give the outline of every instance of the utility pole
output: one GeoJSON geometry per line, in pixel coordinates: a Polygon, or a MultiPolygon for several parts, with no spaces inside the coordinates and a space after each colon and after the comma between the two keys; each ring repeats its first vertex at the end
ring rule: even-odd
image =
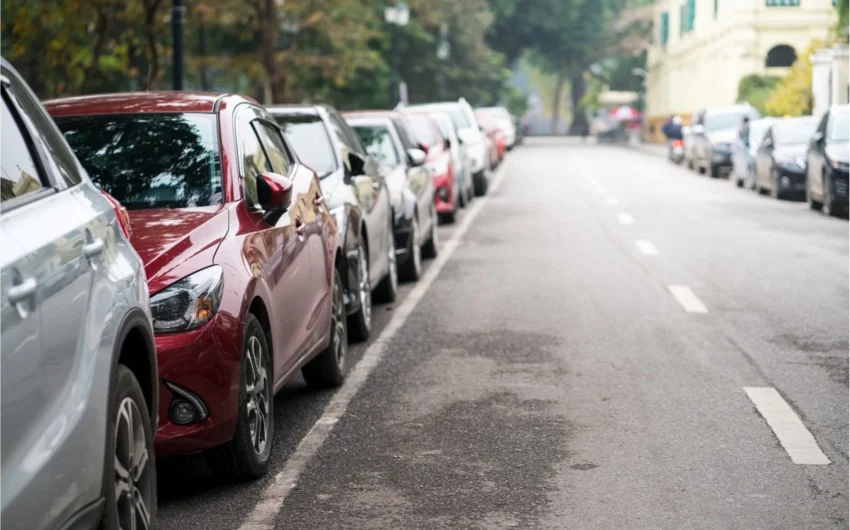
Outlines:
{"type": "Polygon", "coordinates": [[[172,26],[173,48],[173,90],[183,90],[183,30],[185,15],[185,8],[183,4],[183,0],[172,0],[172,26]]]}
{"type": "Polygon", "coordinates": [[[410,15],[410,10],[406,3],[402,0],[398,0],[394,6],[387,6],[384,11],[385,20],[388,25],[391,32],[391,53],[390,55],[391,69],[390,104],[392,105],[400,95],[399,88],[399,62],[397,48],[397,39],[400,28],[405,26],[409,23],[410,15]]]}
{"type": "Polygon", "coordinates": [[[444,102],[447,99],[445,73],[445,63],[450,55],[451,48],[447,38],[448,36],[448,25],[444,23],[440,27],[440,36],[437,51],[437,57],[440,62],[440,66],[438,71],[439,99],[444,102]]]}

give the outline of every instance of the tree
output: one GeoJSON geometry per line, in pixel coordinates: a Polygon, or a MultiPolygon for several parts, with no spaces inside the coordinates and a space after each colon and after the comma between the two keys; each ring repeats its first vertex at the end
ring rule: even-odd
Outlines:
{"type": "Polygon", "coordinates": [[[812,45],[804,53],[799,56],[786,75],[770,94],[765,103],[765,108],[770,115],[777,116],[799,116],[811,114],[813,105],[812,84],[812,66],[810,58],[814,51],[822,47],[823,43],[819,41],[813,41],[812,45]]]}
{"type": "Polygon", "coordinates": [[[743,77],[739,83],[737,102],[746,102],[758,109],[761,114],[767,114],[767,110],[765,104],[768,98],[779,82],[781,78],[774,76],[756,74],[752,74],[743,77]]]}

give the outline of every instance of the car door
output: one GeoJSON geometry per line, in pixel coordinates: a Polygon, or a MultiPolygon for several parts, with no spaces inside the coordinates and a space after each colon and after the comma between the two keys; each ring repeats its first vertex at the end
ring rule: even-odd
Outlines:
{"type": "Polygon", "coordinates": [[[264,282],[270,294],[270,315],[276,372],[275,383],[288,372],[311,345],[313,330],[308,326],[312,315],[313,284],[311,276],[312,263],[307,238],[307,224],[312,208],[309,204],[309,183],[302,179],[293,181],[291,206],[271,224],[264,217],[257,193],[257,180],[263,172],[274,172],[271,160],[257,133],[262,125],[263,112],[249,105],[242,105],[236,109],[236,139],[239,167],[245,195],[244,201],[250,218],[250,229],[243,246],[248,265],[264,282]]]}
{"type": "Polygon", "coordinates": [[[389,244],[392,224],[389,191],[377,163],[368,154],[358,136],[335,110],[328,109],[329,124],[334,135],[343,148],[343,161],[350,175],[350,168],[346,157],[349,152],[354,153],[365,160],[364,174],[350,176],[363,211],[369,237],[369,259],[371,285],[377,285],[389,271],[389,244]]]}
{"type": "MultiPolygon", "coordinates": [[[[111,294],[98,290],[98,266],[108,243],[108,229],[113,213],[107,206],[99,210],[88,194],[97,193],[87,184],[81,184],[78,165],[52,122],[26,88],[4,75],[2,82],[2,195],[2,258],[2,346],[0,372],[2,380],[2,434],[3,514],[8,501],[25,486],[42,499],[55,499],[51,505],[53,516],[61,519],[80,507],[74,504],[95,500],[84,492],[68,498],[67,489],[72,480],[90,481],[90,476],[69,477],[77,466],[72,456],[78,452],[72,443],[56,443],[59,439],[74,438],[69,432],[84,406],[107,406],[103,403],[88,404],[80,401],[78,372],[92,360],[85,357],[88,337],[100,337],[87,318],[92,300],[105,302],[98,307],[111,307],[111,294]]],[[[42,523],[18,521],[24,527],[40,527],[42,523]]],[[[28,513],[40,513],[35,507],[28,513]]]]}
{"type": "Polygon", "coordinates": [[[825,160],[824,146],[826,145],[826,135],[828,128],[830,112],[824,113],[824,115],[815,133],[810,141],[807,157],[807,186],[814,196],[820,198],[824,197],[823,181],[822,177],[825,160]]]}

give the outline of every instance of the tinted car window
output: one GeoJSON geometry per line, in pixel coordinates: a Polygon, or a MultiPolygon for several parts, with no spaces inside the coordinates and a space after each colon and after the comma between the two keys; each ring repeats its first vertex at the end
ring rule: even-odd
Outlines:
{"type": "Polygon", "coordinates": [[[773,138],[777,144],[802,144],[807,143],[816,129],[817,123],[814,119],[809,119],[805,120],[792,120],[788,122],[777,124],[774,128],[773,138]]]}
{"type": "Polygon", "coordinates": [[[850,112],[846,111],[836,112],[829,121],[827,138],[832,142],[845,142],[850,141],[850,112]]]}
{"type": "Polygon", "coordinates": [[[254,127],[264,146],[272,171],[284,176],[288,175],[290,171],[291,163],[284,143],[279,131],[269,124],[259,120],[254,122],[254,127]]]}
{"type": "Polygon", "coordinates": [[[212,114],[139,114],[60,117],[56,121],[71,146],[94,182],[129,209],[202,207],[222,203],[221,175],[216,116],[212,114]]]}
{"type": "Polygon", "coordinates": [[[257,179],[263,172],[272,171],[271,166],[262,148],[260,141],[255,132],[252,123],[253,112],[243,111],[238,115],[237,129],[238,147],[242,168],[242,177],[244,181],[244,188],[246,196],[250,205],[259,206],[259,199],[257,189],[257,179]]]}
{"type": "Polygon", "coordinates": [[[6,102],[5,96],[2,102],[2,134],[0,138],[2,157],[0,161],[0,203],[40,190],[43,186],[39,178],[39,173],[26,140],[6,102]]]}
{"type": "Polygon", "coordinates": [[[303,163],[323,177],[336,171],[338,167],[336,155],[329,135],[324,123],[319,116],[294,116],[281,116],[275,117],[282,129],[285,137],[303,163]]]}
{"type": "Polygon", "coordinates": [[[363,143],[369,155],[381,163],[389,165],[397,165],[400,163],[398,154],[394,145],[390,131],[385,126],[375,125],[355,125],[354,129],[363,143]]]}
{"type": "Polygon", "coordinates": [[[402,145],[404,149],[418,148],[417,143],[413,140],[414,134],[409,128],[408,124],[404,120],[397,118],[392,118],[391,120],[394,125],[402,145]]]}
{"type": "Polygon", "coordinates": [[[348,136],[345,126],[340,119],[336,118],[332,113],[329,114],[331,127],[338,140],[348,149],[354,152],[358,152],[360,151],[353,139],[348,136]]]}

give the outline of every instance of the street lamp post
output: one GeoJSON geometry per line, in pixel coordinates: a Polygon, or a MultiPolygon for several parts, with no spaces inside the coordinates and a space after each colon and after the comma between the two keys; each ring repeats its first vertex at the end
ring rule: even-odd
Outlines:
{"type": "Polygon", "coordinates": [[[451,47],[447,39],[448,33],[448,25],[444,23],[440,27],[440,37],[437,52],[437,57],[440,62],[440,65],[438,73],[439,93],[440,100],[446,100],[447,96],[446,94],[445,73],[445,61],[450,57],[451,47]]]}
{"type": "Polygon", "coordinates": [[[185,8],[183,5],[183,0],[173,0],[172,7],[172,26],[173,48],[173,67],[172,82],[174,90],[183,90],[183,30],[185,14],[185,8]]]}
{"type": "Polygon", "coordinates": [[[391,27],[391,60],[392,66],[390,92],[390,103],[394,102],[397,95],[398,85],[397,77],[398,73],[397,44],[397,36],[398,32],[396,27],[404,27],[409,23],[410,11],[406,3],[402,0],[398,0],[394,6],[387,6],[384,11],[385,20],[391,27]]]}

